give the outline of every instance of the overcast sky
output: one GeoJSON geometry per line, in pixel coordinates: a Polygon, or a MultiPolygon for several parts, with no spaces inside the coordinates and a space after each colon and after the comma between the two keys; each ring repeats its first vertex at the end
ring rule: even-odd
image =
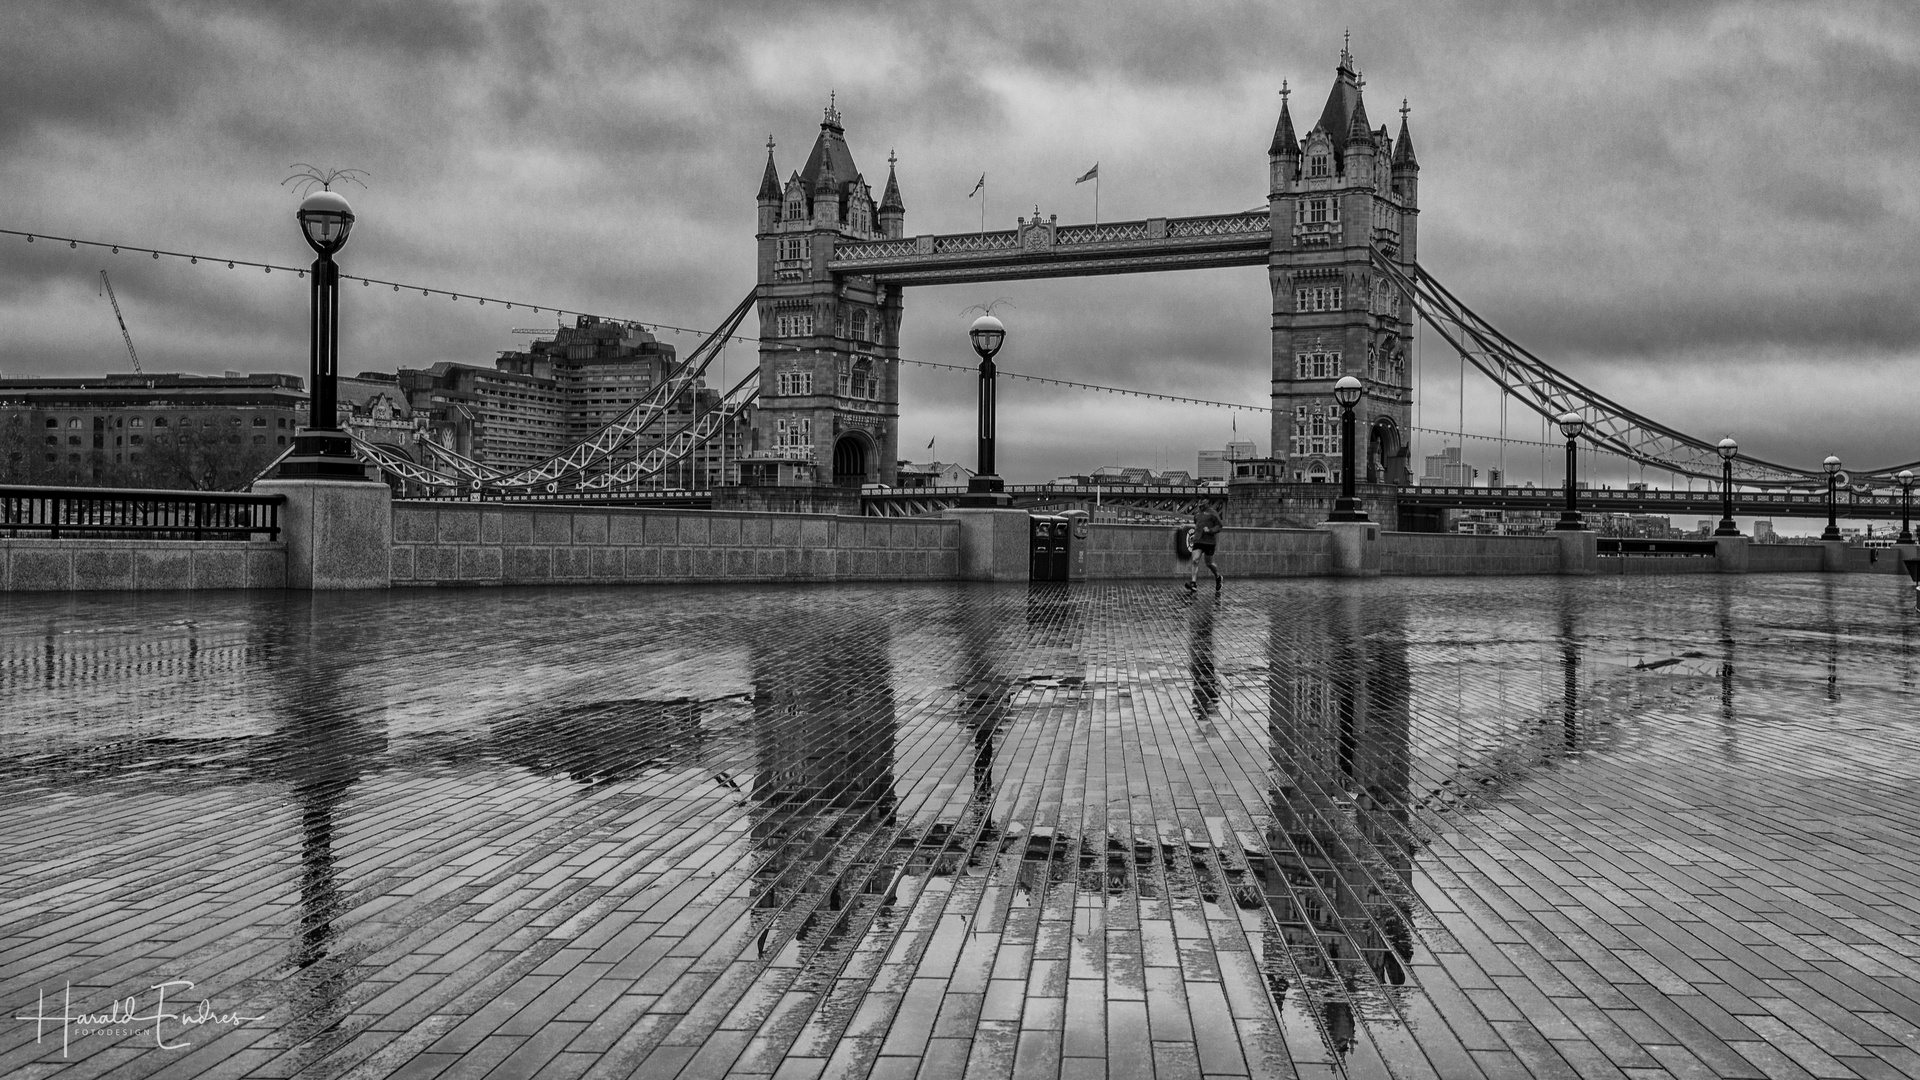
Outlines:
{"type": "MultiPolygon", "coordinates": [[[[1320,112],[1347,27],[1376,125],[1408,98],[1421,167],[1420,260],[1453,292],[1538,355],[1626,405],[1694,435],[1735,434],[1756,455],[1809,467],[1830,451],[1859,466],[1920,459],[1920,8],[1910,3],[1174,2],[1003,3],[611,2],[7,0],[0,21],[0,226],[292,265],[308,262],[283,179],[294,161],[367,169],[345,272],[686,326],[712,326],[753,286],[754,199],[771,133],[783,178],[801,165],[834,90],[854,157],[878,195],[894,150],[911,234],[977,229],[973,181],[987,173],[989,229],[1033,211],[1090,220],[1093,188],[1071,182],[1098,161],[1102,219],[1235,211],[1262,205],[1280,81],[1289,80],[1302,130],[1320,112]]],[[[969,364],[963,308],[998,298],[1009,330],[1003,369],[1265,405],[1270,312],[1263,269],[1234,269],[916,289],[908,294],[903,356],[969,364]]],[[[305,371],[306,283],[295,278],[0,238],[0,373],[85,376],[129,367],[97,274],[108,267],[147,371],[305,371]]],[[[1001,388],[1000,471],[1019,482],[1115,463],[1184,468],[1231,436],[1229,412],[1006,382],[1001,388]]],[[[343,299],[343,371],[488,362],[538,316],[362,288],[343,299]]],[[[902,455],[972,461],[972,391],[968,375],[903,366],[902,455]]],[[[1430,335],[1420,345],[1421,425],[1454,429],[1462,412],[1458,362],[1430,335]]],[[[1468,431],[1499,433],[1497,395],[1470,374],[1463,405],[1468,431]]],[[[1521,480],[1538,472],[1538,452],[1511,448],[1508,470],[1521,480]]],[[[1268,450],[1266,415],[1240,413],[1239,428],[1268,450]]],[[[1539,421],[1514,406],[1508,434],[1538,439],[1539,421]]],[[[734,379],[754,360],[742,345],[727,354],[734,379]]],[[[1493,465],[1492,443],[1468,442],[1468,459],[1493,465]]]]}

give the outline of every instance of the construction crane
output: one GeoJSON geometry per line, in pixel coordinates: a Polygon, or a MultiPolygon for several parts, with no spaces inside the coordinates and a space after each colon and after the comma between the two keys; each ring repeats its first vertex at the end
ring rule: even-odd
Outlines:
{"type": "Polygon", "coordinates": [[[143,374],[131,337],[123,317],[106,271],[102,269],[100,273],[104,295],[109,299],[118,322],[136,375],[143,374]]]}

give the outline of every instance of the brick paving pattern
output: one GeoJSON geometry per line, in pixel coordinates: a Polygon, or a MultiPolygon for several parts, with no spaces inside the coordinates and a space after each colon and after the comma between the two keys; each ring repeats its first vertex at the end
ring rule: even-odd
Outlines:
{"type": "Polygon", "coordinates": [[[0,598],[0,1077],[1032,1077],[1339,1077],[1909,1077],[1920,1075],[1920,741],[1912,596],[1883,578],[1758,577],[1237,582],[1189,600],[1173,585],[795,587],[0,598]]]}

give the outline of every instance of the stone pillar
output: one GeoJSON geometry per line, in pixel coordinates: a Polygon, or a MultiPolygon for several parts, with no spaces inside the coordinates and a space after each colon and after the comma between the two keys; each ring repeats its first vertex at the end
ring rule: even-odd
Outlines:
{"type": "Polygon", "coordinates": [[[1821,572],[1834,573],[1843,573],[1848,571],[1848,544],[1842,540],[1821,540],[1822,551],[1821,572]]]}
{"type": "Polygon", "coordinates": [[[1560,573],[1566,575],[1591,575],[1598,572],[1597,535],[1589,529],[1556,531],[1552,534],[1560,540],[1560,573]]]}
{"type": "Polygon", "coordinates": [[[1318,526],[1327,532],[1330,567],[1334,576],[1357,577],[1379,575],[1378,539],[1380,526],[1373,522],[1325,522],[1318,526]]]}
{"type": "Polygon", "coordinates": [[[940,515],[960,522],[959,579],[972,581],[1027,581],[1031,578],[1029,513],[1019,509],[951,508],[940,515]]]}
{"type": "Polygon", "coordinates": [[[299,479],[274,479],[254,483],[252,490],[260,494],[284,494],[287,500],[280,510],[281,537],[286,544],[286,586],[291,589],[317,590],[384,589],[391,586],[392,530],[391,491],[383,482],[299,479]]]}
{"type": "Polygon", "coordinates": [[[1743,536],[1716,536],[1715,541],[1715,551],[1720,573],[1747,573],[1749,568],[1749,550],[1750,538],[1743,536]]]}

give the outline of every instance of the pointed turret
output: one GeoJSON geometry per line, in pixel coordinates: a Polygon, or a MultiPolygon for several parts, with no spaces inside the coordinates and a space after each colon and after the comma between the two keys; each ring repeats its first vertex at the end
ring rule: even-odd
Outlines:
{"type": "Polygon", "coordinates": [[[782,196],[781,187],[774,158],[774,142],[770,134],[767,145],[768,155],[758,196],[758,200],[778,203],[782,196]]]}
{"type": "Polygon", "coordinates": [[[889,160],[889,175],[878,212],[878,221],[881,235],[886,238],[897,239],[903,237],[904,219],[904,204],[900,194],[895,168],[897,157],[890,151],[889,160]]]}
{"type": "Polygon", "coordinates": [[[1401,111],[1402,122],[1393,152],[1392,161],[1396,170],[1418,171],[1418,165],[1407,119],[1408,109],[1404,100],[1401,111]]]}
{"type": "Polygon", "coordinates": [[[1350,144],[1357,142],[1371,148],[1372,142],[1372,131],[1365,109],[1362,90],[1356,86],[1353,98],[1353,110],[1346,132],[1346,141],[1350,144]]]}
{"type": "Polygon", "coordinates": [[[1283,99],[1282,109],[1277,124],[1273,140],[1269,150],[1269,157],[1297,159],[1300,154],[1299,143],[1290,114],[1288,99],[1290,93],[1284,80],[1281,95],[1283,99]]]}
{"type": "Polygon", "coordinates": [[[1358,77],[1352,66],[1352,60],[1349,50],[1343,48],[1339,65],[1336,70],[1336,79],[1316,126],[1330,138],[1336,157],[1344,155],[1356,103],[1359,96],[1358,77]]]}

